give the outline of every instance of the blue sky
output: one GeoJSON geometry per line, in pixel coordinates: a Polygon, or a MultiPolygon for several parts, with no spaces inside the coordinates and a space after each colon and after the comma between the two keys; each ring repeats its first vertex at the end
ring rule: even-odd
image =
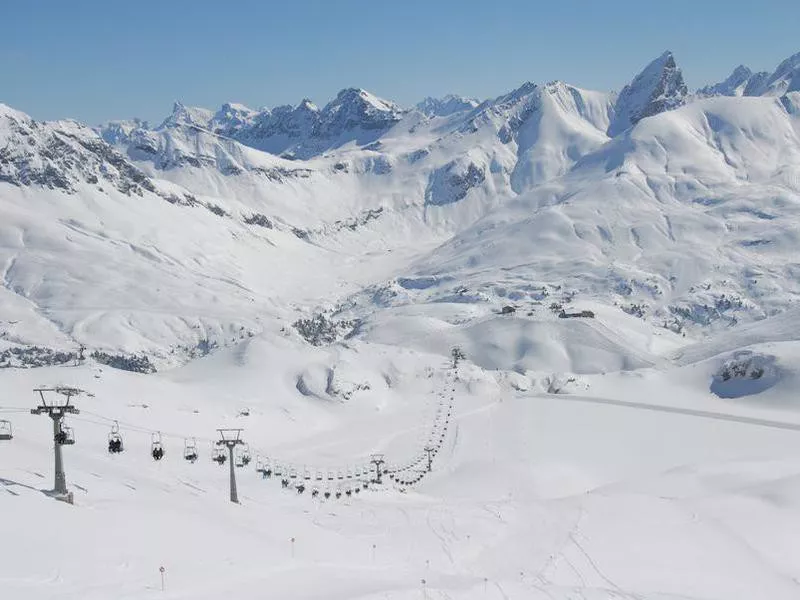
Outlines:
{"type": "Polygon", "coordinates": [[[344,87],[362,87],[408,106],[425,96],[451,92],[483,98],[498,95],[528,80],[538,82],[560,79],[590,89],[619,89],[651,59],[670,48],[691,87],[722,79],[740,62],[756,70],[773,70],[779,61],[800,50],[800,1],[719,2],[715,0],[614,1],[432,0],[373,1],[355,0],[302,1],[108,0],[8,0],[0,12],[0,101],[42,119],[72,117],[93,124],[109,119],[139,116],[156,122],[168,114],[174,100],[210,108],[232,100],[256,107],[298,102],[305,96],[322,105],[344,87]]]}

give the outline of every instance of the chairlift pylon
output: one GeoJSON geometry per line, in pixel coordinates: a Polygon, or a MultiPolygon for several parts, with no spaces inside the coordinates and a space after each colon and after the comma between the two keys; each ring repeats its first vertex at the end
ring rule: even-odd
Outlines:
{"type": "Polygon", "coordinates": [[[159,461],[163,458],[165,454],[161,439],[161,432],[153,432],[151,435],[151,456],[155,461],[159,461]]]}
{"type": "Polygon", "coordinates": [[[11,422],[7,420],[0,420],[0,441],[9,441],[13,439],[13,433],[12,429],[11,422]]]}

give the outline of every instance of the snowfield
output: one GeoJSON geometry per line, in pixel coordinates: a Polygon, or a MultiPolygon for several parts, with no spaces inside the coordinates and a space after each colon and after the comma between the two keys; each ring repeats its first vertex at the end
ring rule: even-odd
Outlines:
{"type": "Polygon", "coordinates": [[[0,435],[10,421],[14,439],[0,441],[0,596],[16,600],[192,599],[501,599],[792,600],[800,596],[800,261],[800,54],[785,60],[772,75],[738,67],[727,80],[690,94],[669,51],[645,67],[619,94],[585,90],[562,82],[527,84],[493,99],[429,98],[409,110],[359,89],[345,89],[321,109],[310,102],[258,111],[232,102],[215,111],[176,104],[172,114],[154,128],[136,119],[90,128],[72,121],[42,123],[0,104],[0,435]],[[78,386],[77,414],[65,418],[77,441],[62,448],[74,505],[53,501],[53,434],[50,419],[32,414],[38,386],[78,386]],[[241,428],[251,460],[236,469],[240,503],[229,502],[229,467],[211,461],[218,428],[241,428]],[[124,452],[109,454],[108,436],[118,426],[124,452]],[[152,440],[161,439],[166,456],[152,460],[152,440]],[[379,454],[386,460],[379,484],[372,459],[379,454]],[[184,460],[185,449],[197,449],[197,461],[184,460]],[[453,348],[466,355],[454,369],[453,348]]]}

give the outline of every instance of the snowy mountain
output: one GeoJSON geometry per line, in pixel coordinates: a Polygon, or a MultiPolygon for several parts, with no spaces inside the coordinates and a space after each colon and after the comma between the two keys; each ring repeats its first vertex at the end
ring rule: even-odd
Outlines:
{"type": "Polygon", "coordinates": [[[449,94],[441,98],[427,97],[416,105],[415,108],[424,114],[431,117],[446,117],[458,112],[468,111],[473,109],[481,103],[478,100],[449,94]]]}
{"type": "Polygon", "coordinates": [[[41,122],[0,104],[0,381],[0,514],[0,541],[2,591],[22,600],[168,597],[183,600],[277,596],[294,599],[527,598],[556,599],[795,598],[800,577],[798,430],[800,248],[800,91],[796,91],[797,55],[766,76],[740,66],[724,81],[689,95],[671,52],[654,60],[618,94],[583,89],[563,82],[527,83],[483,102],[452,96],[425,100],[410,111],[358,88],[345,89],[321,108],[310,102],[258,110],[231,102],[213,111],[177,104],[157,127],[137,119],[111,122],[95,130],[73,121],[41,122]],[[78,442],[65,448],[72,508],[49,499],[53,423],[32,413],[32,389],[47,382],[89,390],[75,400],[82,412],[68,417],[78,442]],[[228,470],[209,460],[220,426],[241,429],[248,446],[235,450],[240,506],[228,502],[228,470]],[[107,452],[114,430],[125,439],[124,453],[107,452]],[[380,484],[374,470],[378,453],[386,460],[380,484]],[[166,455],[155,461],[151,451],[159,440],[166,455]]]}
{"type": "Polygon", "coordinates": [[[615,105],[615,117],[609,128],[609,135],[617,135],[642,119],[677,107],[684,103],[688,92],[680,69],[677,65],[671,52],[667,51],[652,62],[627,85],[620,92],[615,105]]]}
{"type": "Polygon", "coordinates": [[[701,88],[697,93],[700,97],[721,96],[748,96],[759,95],[758,91],[762,88],[765,81],[770,77],[770,73],[764,72],[753,73],[748,67],[742,65],[738,65],[727,79],[721,82],[701,88]]]}
{"type": "Polygon", "coordinates": [[[741,65],[723,82],[702,88],[697,92],[701,96],[783,96],[791,92],[800,91],[800,52],[782,61],[773,72],[762,72],[754,73],[746,67],[741,65]]]}
{"type": "Polygon", "coordinates": [[[757,90],[754,95],[760,95],[781,96],[791,92],[800,91],[800,53],[797,53],[783,61],[766,81],[757,90]]]}

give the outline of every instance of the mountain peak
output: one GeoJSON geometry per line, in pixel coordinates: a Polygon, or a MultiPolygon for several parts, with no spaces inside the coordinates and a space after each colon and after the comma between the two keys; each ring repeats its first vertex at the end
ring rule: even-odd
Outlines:
{"type": "Polygon", "coordinates": [[[440,98],[427,97],[417,104],[415,108],[427,116],[431,117],[436,116],[448,116],[459,112],[471,110],[479,105],[479,100],[472,98],[467,98],[452,94],[448,94],[440,98]]]}
{"type": "Polygon", "coordinates": [[[688,92],[681,70],[677,65],[671,51],[667,50],[657,58],[649,63],[620,93],[615,107],[616,117],[609,129],[609,135],[616,135],[644,118],[678,107],[684,103],[688,92]]]}
{"type": "Polygon", "coordinates": [[[191,126],[207,127],[214,115],[211,110],[195,107],[188,107],[181,102],[176,100],[173,105],[172,113],[161,124],[158,129],[162,129],[188,125],[191,126]]]}
{"type": "Polygon", "coordinates": [[[737,96],[748,95],[747,90],[752,87],[753,83],[764,78],[768,74],[764,73],[753,73],[753,71],[744,65],[738,65],[726,79],[718,83],[706,86],[698,90],[698,95],[703,97],[712,96],[737,96]]]}
{"type": "Polygon", "coordinates": [[[765,81],[763,88],[759,90],[760,95],[781,96],[787,93],[795,91],[800,91],[800,51],[780,63],[773,74],[765,81]]]}

